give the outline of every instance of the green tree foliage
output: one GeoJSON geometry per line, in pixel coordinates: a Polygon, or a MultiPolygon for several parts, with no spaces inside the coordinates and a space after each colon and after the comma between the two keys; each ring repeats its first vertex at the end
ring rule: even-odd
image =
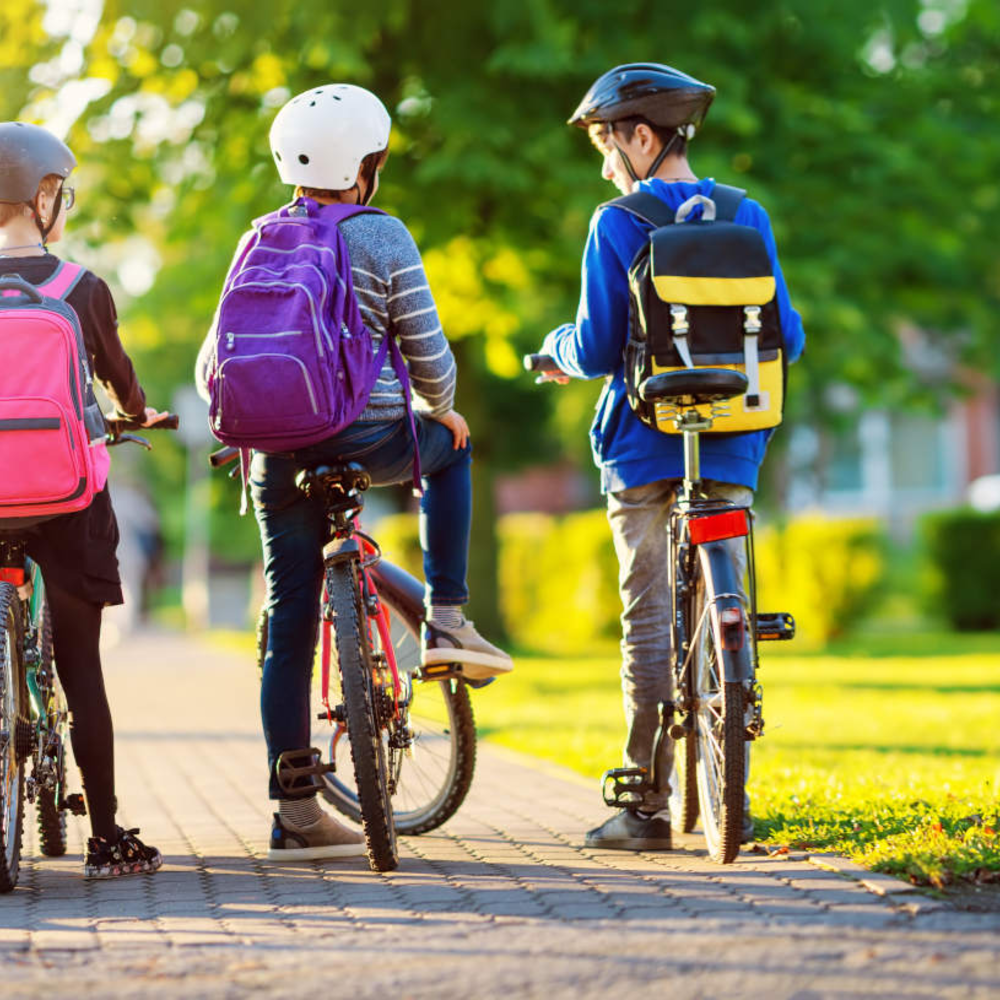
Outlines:
{"type": "Polygon", "coordinates": [[[582,461],[593,385],[541,392],[518,372],[518,356],[576,310],[581,248],[592,207],[613,195],[584,136],[562,124],[594,77],[614,63],[652,58],[671,62],[718,87],[717,100],[691,152],[695,171],[746,186],[771,212],[788,282],[809,334],[808,354],[795,373],[790,413],[823,416],[825,385],[846,381],[862,389],[860,400],[894,405],[930,398],[947,378],[916,377],[902,364],[899,329],[922,328],[941,355],[996,372],[995,327],[1000,281],[994,234],[1000,221],[998,106],[1000,12],[994,0],[728,0],[698,7],[647,0],[503,0],[461,5],[452,0],[372,0],[365,4],[251,4],[241,0],[106,0],[96,32],[80,19],[42,31],[41,9],[28,1],[0,13],[4,114],[46,119],[91,96],[68,135],[81,160],[82,205],[72,248],[81,259],[117,272],[134,294],[123,301],[130,346],[157,402],[188,377],[237,237],[250,220],[288,197],[271,165],[266,134],[275,110],[290,94],[334,78],[355,81],[382,95],[396,123],[379,203],[408,221],[424,252],[447,332],[462,344],[462,403],[471,407],[480,468],[539,459],[569,444],[582,461]]]}

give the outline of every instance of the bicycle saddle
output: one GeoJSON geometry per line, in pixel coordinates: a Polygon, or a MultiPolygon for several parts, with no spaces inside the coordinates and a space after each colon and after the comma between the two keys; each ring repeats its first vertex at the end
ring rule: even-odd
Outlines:
{"type": "Polygon", "coordinates": [[[655,374],[644,380],[639,387],[639,397],[646,402],[680,401],[685,398],[692,399],[695,405],[707,404],[745,394],[748,386],[747,377],[741,372],[730,369],[712,368],[683,369],[655,374]]]}
{"type": "Polygon", "coordinates": [[[296,475],[296,486],[310,497],[318,492],[324,495],[348,495],[367,490],[371,484],[370,474],[363,466],[355,462],[324,464],[304,468],[296,475]]]}

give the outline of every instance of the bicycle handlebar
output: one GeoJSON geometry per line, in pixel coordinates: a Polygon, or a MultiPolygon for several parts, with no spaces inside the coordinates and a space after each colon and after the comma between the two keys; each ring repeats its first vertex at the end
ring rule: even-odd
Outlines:
{"type": "Polygon", "coordinates": [[[209,463],[214,468],[220,468],[237,459],[240,453],[238,448],[227,446],[209,454],[209,463]]]}
{"type": "Polygon", "coordinates": [[[169,413],[154,423],[149,425],[144,424],[142,419],[132,419],[124,417],[105,417],[109,435],[115,437],[128,431],[151,430],[177,430],[179,426],[179,417],[175,414],[169,413]]]}
{"type": "Polygon", "coordinates": [[[552,357],[544,354],[529,354],[524,356],[523,361],[526,370],[542,373],[555,374],[562,374],[562,371],[552,357]]]}
{"type": "Polygon", "coordinates": [[[146,426],[140,419],[132,419],[121,417],[104,417],[107,428],[108,445],[113,446],[129,442],[138,444],[147,449],[151,449],[150,443],[142,437],[128,432],[142,430],[177,430],[179,426],[179,417],[175,414],[168,413],[154,423],[146,426]]]}

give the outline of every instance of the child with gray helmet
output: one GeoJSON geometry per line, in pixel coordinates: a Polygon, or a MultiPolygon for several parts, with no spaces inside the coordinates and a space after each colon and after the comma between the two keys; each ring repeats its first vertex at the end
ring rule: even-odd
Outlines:
{"type": "MultiPolygon", "coordinates": [[[[52,624],[55,667],[67,700],[74,757],[81,772],[92,831],[83,868],[87,877],[106,877],[154,871],[163,863],[159,851],[137,839],[138,830],[125,830],[116,825],[112,720],[103,682],[99,643],[103,607],[123,603],[116,553],[118,529],[106,484],[102,482],[92,502],[82,510],[58,515],[34,525],[15,529],[28,554],[42,569],[52,624]]],[[[39,126],[20,122],[0,122],[0,276],[16,275],[35,286],[46,284],[63,264],[47,247],[62,237],[75,192],[66,183],[77,162],[71,150],[53,134],[39,126]]],[[[165,415],[145,406],[145,396],[119,337],[114,302],[105,281],[85,269],[64,299],[79,319],[90,370],[105,389],[119,416],[149,425],[165,415]]]]}
{"type": "MultiPolygon", "coordinates": [[[[250,485],[263,545],[267,593],[268,641],[262,680],[262,713],[270,767],[270,797],[277,800],[269,858],[294,861],[364,853],[363,838],[324,812],[317,801],[318,779],[293,797],[278,782],[279,757],[310,758],[309,688],[316,638],[323,570],[322,549],[329,530],[320,501],[307,498],[295,485],[295,475],[304,465],[356,459],[369,471],[375,486],[408,482],[418,448],[424,492],[420,502],[427,612],[422,634],[422,664],[457,663],[470,684],[483,684],[512,669],[512,658],[483,639],[461,612],[469,596],[466,575],[471,515],[471,445],[467,423],[453,408],[457,368],[438,316],[419,252],[405,224],[388,214],[355,214],[338,224],[349,251],[354,290],[376,354],[385,338],[396,338],[417,403],[411,431],[408,394],[388,358],[358,419],[322,442],[284,453],[256,451],[251,462],[250,485]]],[[[380,99],[368,91],[348,84],[327,84],[293,97],[276,116],[270,134],[272,154],[282,181],[295,187],[296,204],[309,203],[309,212],[334,204],[368,205],[378,189],[379,175],[388,154],[391,120],[380,99]]],[[[213,326],[199,356],[196,378],[206,399],[217,337],[213,326]]],[[[251,233],[236,248],[239,261],[251,233]]]]}

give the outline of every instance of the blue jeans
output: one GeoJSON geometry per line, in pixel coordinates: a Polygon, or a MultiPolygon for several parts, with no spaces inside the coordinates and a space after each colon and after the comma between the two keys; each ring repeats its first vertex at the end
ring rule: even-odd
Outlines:
{"type": "MultiPolygon", "coordinates": [[[[262,541],[268,617],[268,643],[262,675],[261,710],[270,768],[270,798],[282,798],[275,776],[275,762],[282,752],[309,747],[311,730],[309,692],[318,628],[323,571],[322,548],[329,537],[329,523],[319,502],[306,498],[295,486],[295,474],[306,465],[337,461],[358,461],[370,472],[374,486],[408,482],[412,476],[413,440],[406,420],[383,422],[359,422],[321,443],[286,454],[255,454],[251,465],[250,486],[262,541]]],[[[466,577],[471,516],[471,444],[456,451],[450,431],[435,419],[416,417],[424,491],[420,504],[420,530],[428,603],[462,605],[468,600],[466,577]]]]}

